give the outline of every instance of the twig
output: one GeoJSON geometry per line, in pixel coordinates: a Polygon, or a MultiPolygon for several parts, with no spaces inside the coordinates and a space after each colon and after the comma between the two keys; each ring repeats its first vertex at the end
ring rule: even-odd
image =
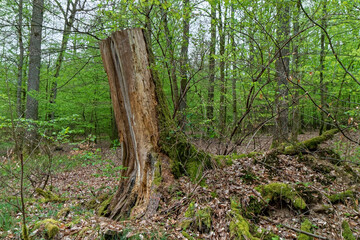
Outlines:
{"type": "Polygon", "coordinates": [[[299,229],[289,226],[286,225],[281,223],[281,224],[278,223],[266,217],[262,216],[259,217],[265,220],[274,224],[279,225],[283,227],[287,228],[296,232],[297,232],[308,235],[309,236],[321,239],[329,239],[326,237],[322,236],[307,232],[300,229],[299,229]]]}

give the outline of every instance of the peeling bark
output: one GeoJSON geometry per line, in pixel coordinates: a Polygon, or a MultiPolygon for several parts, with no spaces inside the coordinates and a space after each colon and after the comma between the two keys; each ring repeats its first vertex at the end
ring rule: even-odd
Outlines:
{"type": "Polygon", "coordinates": [[[208,154],[198,150],[188,141],[183,133],[177,130],[176,125],[170,114],[162,89],[161,83],[156,72],[150,68],[154,62],[154,58],[145,40],[143,31],[139,29],[131,29],[113,33],[108,39],[102,41],[100,47],[104,66],[108,76],[114,113],[118,129],[119,136],[123,146],[123,166],[127,168],[121,172],[122,178],[117,192],[111,201],[106,214],[113,219],[118,220],[129,217],[149,217],[157,210],[160,198],[160,190],[171,184],[173,178],[183,174],[189,175],[191,179],[197,180],[203,169],[210,166],[210,158],[208,154]]]}
{"type": "Polygon", "coordinates": [[[110,217],[117,218],[116,216],[128,216],[132,207],[136,205],[137,207],[132,210],[131,215],[145,214],[149,202],[155,166],[159,152],[158,141],[159,139],[156,109],[155,87],[152,79],[147,56],[147,49],[141,29],[131,30],[127,30],[115,33],[109,38],[105,40],[101,43],[102,56],[107,74],[108,74],[112,100],[114,107],[115,117],[118,127],[120,139],[124,144],[123,165],[128,168],[122,172],[122,176],[128,177],[121,181],[119,189],[110,205],[111,212],[110,217]]]}

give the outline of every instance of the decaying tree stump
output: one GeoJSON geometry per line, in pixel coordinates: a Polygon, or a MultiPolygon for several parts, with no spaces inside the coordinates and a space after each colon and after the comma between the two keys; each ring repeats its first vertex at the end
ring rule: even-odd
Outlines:
{"type": "Polygon", "coordinates": [[[157,208],[160,196],[157,189],[168,177],[163,175],[170,167],[175,176],[187,174],[194,179],[202,173],[202,169],[210,163],[209,155],[198,150],[186,140],[185,136],[177,130],[173,120],[171,119],[160,82],[155,71],[150,69],[153,59],[152,54],[147,47],[142,29],[130,29],[113,33],[109,38],[101,42],[100,47],[105,70],[108,76],[113,106],[120,139],[123,144],[123,164],[126,168],[122,173],[122,179],[118,190],[108,206],[108,216],[116,220],[130,216],[140,217],[152,214],[157,208]]]}

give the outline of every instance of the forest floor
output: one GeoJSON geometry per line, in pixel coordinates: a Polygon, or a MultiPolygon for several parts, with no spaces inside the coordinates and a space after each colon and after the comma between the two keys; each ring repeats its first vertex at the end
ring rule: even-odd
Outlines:
{"type": "MultiPolygon", "coordinates": [[[[63,199],[59,201],[41,201],[42,197],[35,194],[27,203],[27,214],[31,235],[38,239],[43,239],[43,229],[34,227],[43,219],[55,219],[54,223],[60,230],[54,239],[267,239],[314,239],[300,233],[301,229],[306,232],[315,234],[315,239],[358,239],[360,235],[359,184],[359,148],[345,141],[338,133],[335,138],[319,147],[317,151],[292,156],[272,154],[264,149],[248,149],[247,152],[255,151],[263,153],[240,158],[235,156],[226,158],[226,164],[219,164],[212,169],[206,170],[201,181],[191,182],[188,177],[180,178],[164,191],[157,214],[147,219],[135,219],[118,222],[96,215],[94,209],[89,208],[89,202],[114,191],[119,180],[120,154],[119,150],[91,145],[78,146],[74,148],[65,148],[59,155],[67,158],[72,165],[76,161],[80,162],[63,171],[59,167],[51,179],[52,191],[63,199]],[[295,204],[293,197],[303,199],[307,206],[300,207],[295,204]],[[341,155],[341,162],[328,150],[329,146],[341,155]],[[348,223],[353,235],[343,236],[349,228],[344,227],[344,222],[348,223]],[[291,194],[284,193],[290,189],[291,194]],[[280,192],[275,191],[281,186],[280,192]],[[266,187],[272,186],[273,190],[266,187]],[[285,185],[273,185],[279,183],[285,185]],[[266,194],[264,189],[268,189],[266,194]]],[[[15,213],[9,217],[17,219],[12,229],[0,229],[0,238],[9,239],[19,239],[21,213],[15,213]]],[[[307,138],[316,134],[308,134],[301,137],[307,138]]],[[[207,144],[196,142],[198,146],[207,144]]]]}

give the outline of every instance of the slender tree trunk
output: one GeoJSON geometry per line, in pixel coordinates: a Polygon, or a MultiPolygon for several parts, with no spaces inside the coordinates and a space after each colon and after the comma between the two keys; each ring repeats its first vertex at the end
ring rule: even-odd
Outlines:
{"type": "MultiPolygon", "coordinates": [[[[26,108],[25,115],[26,119],[38,120],[38,101],[36,96],[39,91],[40,72],[41,60],[41,48],[42,32],[43,16],[44,4],[44,0],[33,0],[33,7],[31,25],[30,43],[29,50],[29,66],[27,96],[26,108]]],[[[30,150],[35,142],[36,138],[36,130],[31,130],[28,135],[30,144],[30,150]]]]}
{"type": "Polygon", "coordinates": [[[237,72],[238,70],[236,64],[237,57],[236,52],[236,46],[234,30],[234,22],[235,16],[233,4],[231,6],[231,22],[230,20],[231,25],[231,29],[230,36],[231,41],[232,59],[232,109],[233,121],[233,125],[235,126],[237,122],[238,113],[237,112],[237,100],[238,102],[236,89],[237,77],[238,77],[237,72]]]}
{"type": "MultiPolygon", "coordinates": [[[[294,86],[293,93],[294,91],[293,100],[292,122],[291,139],[295,143],[298,139],[298,135],[300,131],[301,122],[300,121],[299,100],[299,88],[296,86],[294,86]]],[[[293,77],[292,81],[294,81],[299,84],[300,83],[299,66],[299,41],[297,40],[293,42],[293,56],[294,60],[293,71],[293,77]]],[[[297,7],[294,18],[294,35],[298,33],[299,31],[300,6],[299,2],[298,4],[297,2],[297,7]]]]}
{"type": "Polygon", "coordinates": [[[170,80],[172,88],[172,98],[174,106],[174,108],[176,111],[179,107],[178,108],[179,100],[179,92],[177,79],[176,70],[177,70],[176,65],[176,61],[174,53],[175,51],[172,39],[174,38],[170,32],[168,25],[167,10],[165,10],[161,7],[160,9],[162,13],[163,17],[163,23],[167,45],[167,47],[169,51],[170,57],[169,55],[171,66],[171,72],[170,76],[171,78],[170,80]]]}
{"type": "MultiPolygon", "coordinates": [[[[67,4],[67,8],[65,11],[62,7],[60,2],[56,0],[56,2],[60,8],[63,13],[65,20],[64,28],[60,50],[60,52],[56,61],[55,69],[54,80],[52,83],[50,95],[50,100],[49,100],[51,108],[53,108],[56,100],[57,94],[57,78],[59,77],[64,57],[72,27],[73,27],[74,22],[77,11],[78,11],[77,6],[80,0],[78,0],[72,1],[68,0],[67,4]],[[68,18],[68,12],[70,11],[70,16],[68,18]],[[71,6],[71,10],[70,10],[70,6],[71,6]]],[[[52,109],[49,119],[54,119],[55,117],[55,113],[54,109],[52,109]]]]}
{"type": "MultiPolygon", "coordinates": [[[[326,53],[325,52],[325,34],[322,30],[321,32],[320,43],[321,44],[320,57],[320,88],[321,106],[326,112],[328,108],[327,105],[326,96],[327,90],[327,86],[324,80],[325,60],[326,53]]],[[[325,112],[321,111],[321,115],[320,126],[319,135],[321,135],[328,127],[327,120],[327,116],[325,112]]],[[[327,0],[323,0],[322,3],[322,11],[323,17],[321,21],[322,26],[326,29],[326,24],[327,26],[326,19],[326,14],[327,10],[326,3],[327,5],[327,0]]]]}
{"type": "Polygon", "coordinates": [[[221,133],[224,133],[226,122],[226,104],[225,100],[226,90],[225,67],[225,39],[226,17],[226,7],[225,9],[223,17],[222,15],[221,6],[221,2],[219,2],[219,25],[220,47],[220,65],[219,63],[220,71],[220,103],[219,120],[220,120],[219,124],[219,128],[221,133]]]}
{"type": "MultiPolygon", "coordinates": [[[[278,93],[275,100],[276,112],[277,115],[275,119],[275,131],[273,137],[273,142],[272,146],[275,147],[284,142],[288,141],[288,82],[287,78],[290,76],[288,75],[289,69],[289,46],[287,45],[281,50],[277,60],[275,64],[276,72],[275,78],[277,82],[278,88],[278,93]]],[[[277,9],[278,25],[278,31],[277,38],[278,46],[285,42],[288,38],[290,33],[290,25],[289,6],[282,3],[278,3],[277,9]]]]}
{"type": "Polygon", "coordinates": [[[186,101],[186,94],[188,82],[188,52],[189,40],[190,18],[190,11],[191,13],[190,5],[190,1],[188,0],[183,0],[183,31],[181,51],[180,68],[181,86],[180,93],[179,108],[181,116],[179,120],[179,124],[181,128],[181,129],[185,130],[186,120],[186,112],[185,114],[187,104],[186,101]]]}
{"type": "Polygon", "coordinates": [[[18,72],[17,83],[17,114],[19,118],[23,117],[24,111],[23,113],[22,99],[22,95],[23,87],[22,89],[23,79],[23,75],[24,55],[23,32],[23,0],[19,0],[19,13],[17,30],[18,34],[19,48],[18,72]]]}
{"type": "MultiPolygon", "coordinates": [[[[215,3],[211,3],[211,27],[210,31],[211,33],[210,46],[209,67],[209,78],[208,95],[207,116],[208,120],[210,120],[210,124],[212,125],[214,114],[214,95],[215,73],[215,61],[216,39],[216,7],[215,3]]],[[[208,132],[210,130],[209,126],[208,128],[208,132]]]]}
{"type": "Polygon", "coordinates": [[[157,210],[160,198],[159,188],[168,186],[171,182],[172,176],[169,168],[177,177],[185,173],[195,180],[201,172],[202,166],[209,166],[209,156],[201,151],[197,151],[195,147],[188,142],[181,131],[176,131],[176,124],[172,119],[162,89],[161,83],[155,70],[151,70],[154,63],[154,59],[149,44],[147,49],[144,35],[142,29],[131,29],[113,33],[111,37],[101,42],[100,47],[104,65],[109,80],[112,102],[120,138],[123,145],[123,166],[127,168],[121,172],[122,178],[117,192],[113,197],[107,208],[105,215],[117,220],[128,216],[141,217],[149,217],[157,210]]]}

